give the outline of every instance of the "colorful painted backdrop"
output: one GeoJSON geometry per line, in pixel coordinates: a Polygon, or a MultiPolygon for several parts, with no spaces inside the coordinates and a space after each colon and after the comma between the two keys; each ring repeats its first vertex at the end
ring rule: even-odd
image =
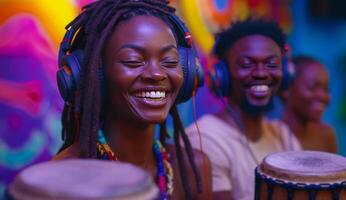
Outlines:
{"type": "MultiPolygon", "coordinates": [[[[0,0],[0,128],[0,198],[6,186],[11,182],[18,171],[29,165],[48,160],[54,155],[61,143],[60,128],[60,115],[63,103],[58,93],[55,75],[57,68],[57,52],[60,41],[65,31],[64,27],[79,11],[81,6],[93,0],[61,0],[57,1],[41,0],[0,0]]],[[[308,18],[306,6],[308,0],[171,0],[172,4],[178,8],[179,15],[183,17],[190,29],[197,45],[204,65],[208,66],[207,56],[210,52],[214,41],[213,34],[224,28],[234,19],[244,19],[247,15],[265,16],[277,20],[290,36],[289,41],[295,52],[309,54],[321,59],[326,63],[331,75],[332,104],[328,110],[324,119],[337,128],[340,152],[346,155],[346,136],[344,132],[346,117],[346,101],[345,84],[342,74],[346,74],[346,22],[311,22],[308,18]]],[[[213,112],[220,108],[220,103],[208,93],[207,88],[203,87],[199,92],[197,99],[197,115],[199,116],[207,112],[213,112]]],[[[185,126],[193,121],[193,103],[189,102],[180,106],[180,110],[185,110],[190,112],[181,112],[185,126]]]]}
{"type": "Polygon", "coordinates": [[[78,14],[81,5],[88,1],[77,1],[61,0],[57,1],[39,0],[0,0],[0,111],[0,198],[6,186],[12,181],[17,172],[29,165],[51,159],[61,144],[60,126],[60,115],[63,103],[58,93],[56,82],[57,58],[58,47],[64,32],[64,26],[78,14]]]}

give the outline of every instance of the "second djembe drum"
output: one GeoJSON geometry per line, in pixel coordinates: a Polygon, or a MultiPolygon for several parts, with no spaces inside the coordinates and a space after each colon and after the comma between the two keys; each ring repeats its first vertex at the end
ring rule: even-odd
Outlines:
{"type": "Polygon", "coordinates": [[[346,200],[346,158],[342,156],[334,154],[314,151],[290,151],[268,155],[256,169],[255,174],[256,179],[255,188],[255,200],[282,200],[286,199],[291,200],[346,200]]]}

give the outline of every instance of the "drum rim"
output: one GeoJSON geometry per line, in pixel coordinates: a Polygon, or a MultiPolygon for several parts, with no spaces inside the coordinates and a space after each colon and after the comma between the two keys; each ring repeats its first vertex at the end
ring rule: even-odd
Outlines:
{"type": "Polygon", "coordinates": [[[346,158],[340,155],[323,152],[315,151],[288,151],[284,152],[280,152],[268,155],[263,160],[259,166],[258,170],[264,175],[272,178],[277,179],[283,180],[291,182],[298,182],[321,183],[331,183],[342,182],[346,180],[346,165],[338,168],[334,170],[323,170],[316,172],[317,171],[296,170],[292,170],[290,167],[286,168],[283,166],[277,166],[270,162],[269,163],[270,159],[279,158],[284,156],[298,154],[306,156],[318,156],[316,155],[330,156],[334,158],[342,159],[342,161],[346,163],[346,158]]]}
{"type": "Polygon", "coordinates": [[[136,166],[129,163],[121,162],[117,161],[117,162],[106,161],[94,159],[67,159],[69,160],[55,161],[50,161],[37,164],[26,168],[21,172],[18,175],[13,182],[9,187],[9,193],[16,198],[24,194],[30,193],[32,197],[43,198],[55,198],[59,199],[63,198],[70,199],[78,199],[82,198],[91,199],[105,199],[120,198],[124,198],[128,196],[133,196],[137,194],[145,193],[150,191],[153,193],[158,193],[158,190],[151,176],[144,170],[136,166]],[[76,162],[80,163],[83,162],[87,163],[94,162],[104,162],[107,166],[111,163],[119,165],[120,164],[125,166],[126,165],[138,171],[143,174],[143,178],[130,188],[121,188],[121,190],[107,192],[107,195],[100,197],[94,197],[80,196],[80,194],[73,193],[72,190],[68,190],[67,193],[63,189],[57,190],[52,190],[49,188],[44,188],[44,190],[36,185],[31,185],[27,183],[21,179],[21,175],[26,172],[34,168],[38,168],[43,165],[60,164],[68,162],[70,163],[76,162]],[[154,190],[151,188],[155,188],[154,190]]]}

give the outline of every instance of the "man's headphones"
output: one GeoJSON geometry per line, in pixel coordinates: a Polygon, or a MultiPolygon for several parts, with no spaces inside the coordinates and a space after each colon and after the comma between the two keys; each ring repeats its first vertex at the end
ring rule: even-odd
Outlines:
{"type": "MultiPolygon", "coordinates": [[[[183,75],[183,84],[175,102],[180,103],[184,102],[191,98],[197,88],[203,85],[204,81],[204,73],[199,61],[198,55],[192,43],[191,36],[185,24],[176,16],[174,14],[167,16],[173,26],[178,42],[179,62],[182,67],[183,75]]],[[[73,50],[72,47],[78,30],[74,30],[71,26],[66,32],[60,46],[58,59],[59,69],[57,72],[57,81],[60,94],[67,104],[74,104],[76,92],[80,89],[79,85],[80,73],[83,61],[83,49],[73,50]]],[[[104,78],[103,71],[100,67],[99,74],[102,88],[104,85],[104,78]]]]}
{"type": "MultiPolygon", "coordinates": [[[[229,97],[231,94],[231,78],[229,68],[227,64],[223,60],[219,60],[217,63],[212,65],[211,69],[209,69],[207,73],[208,75],[208,85],[210,89],[216,96],[223,97],[229,97]]],[[[280,88],[281,91],[287,89],[289,85],[292,80],[294,75],[290,69],[289,68],[289,62],[288,58],[287,53],[289,47],[286,44],[283,52],[282,65],[283,74],[281,83],[280,88]]],[[[211,54],[216,55],[215,52],[215,48],[211,54]]]]}

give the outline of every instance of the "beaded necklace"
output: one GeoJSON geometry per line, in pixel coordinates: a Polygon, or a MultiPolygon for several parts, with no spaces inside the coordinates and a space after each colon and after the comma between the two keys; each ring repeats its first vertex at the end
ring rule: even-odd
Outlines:
{"type": "MultiPolygon", "coordinates": [[[[166,200],[173,192],[173,171],[170,161],[169,163],[169,158],[170,156],[159,140],[155,140],[154,144],[153,145],[153,150],[157,163],[157,184],[159,188],[160,192],[160,199],[162,200],[166,200]]],[[[101,129],[98,133],[98,141],[96,142],[97,150],[97,157],[100,159],[104,160],[119,161],[119,160],[109,146],[106,141],[103,133],[101,129]]]]}

